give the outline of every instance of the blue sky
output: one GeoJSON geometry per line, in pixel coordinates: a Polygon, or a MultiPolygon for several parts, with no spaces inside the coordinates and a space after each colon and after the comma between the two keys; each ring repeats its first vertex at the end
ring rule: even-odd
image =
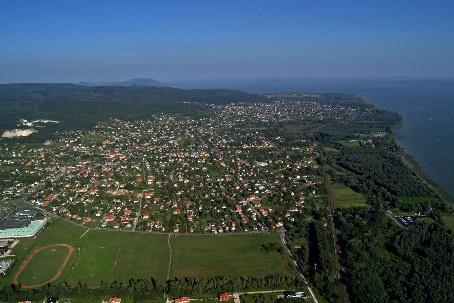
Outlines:
{"type": "Polygon", "coordinates": [[[0,82],[59,82],[127,79],[134,77],[151,77],[168,82],[213,78],[284,77],[332,78],[399,77],[454,78],[454,1],[408,1],[400,0],[388,1],[310,0],[288,1],[284,0],[268,1],[243,0],[239,1],[166,0],[130,1],[113,0],[107,1],[57,1],[10,1],[0,0],[0,82]]]}

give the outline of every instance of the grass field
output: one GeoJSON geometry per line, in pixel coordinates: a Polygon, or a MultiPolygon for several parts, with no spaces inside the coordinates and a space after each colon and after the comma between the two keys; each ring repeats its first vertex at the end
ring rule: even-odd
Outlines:
{"type": "Polygon", "coordinates": [[[259,275],[263,275],[271,273],[292,273],[292,268],[290,262],[286,254],[281,255],[277,252],[264,252],[262,248],[262,244],[267,243],[281,243],[278,234],[238,234],[234,235],[180,235],[172,238],[172,245],[173,255],[171,276],[180,277],[189,276],[198,277],[222,275],[234,276],[259,275]]]}
{"type": "MultiPolygon", "coordinates": [[[[165,282],[169,269],[170,250],[172,252],[172,260],[170,264],[170,278],[178,276],[208,277],[218,275],[262,275],[274,273],[294,273],[286,254],[281,255],[276,252],[264,252],[261,245],[272,242],[279,243],[279,236],[275,234],[200,235],[170,236],[166,234],[158,234],[97,230],[88,230],[56,218],[36,239],[24,239],[13,249],[19,261],[3,281],[7,284],[11,283],[13,275],[17,272],[22,262],[33,250],[47,245],[67,243],[73,246],[75,250],[66,266],[56,282],[64,281],[73,284],[83,281],[92,287],[97,287],[101,282],[126,281],[130,278],[154,278],[159,282],[165,282]]],[[[34,284],[44,283],[55,274],[55,269],[61,265],[65,250],[53,250],[45,249],[35,255],[20,276],[19,281],[34,284]],[[45,260],[53,255],[53,260],[45,260]]]]}
{"type": "Polygon", "coordinates": [[[367,206],[366,202],[366,198],[363,194],[355,192],[351,188],[344,185],[340,183],[335,183],[333,186],[334,195],[335,199],[335,207],[338,208],[364,207],[367,206]]]}
{"type": "Polygon", "coordinates": [[[56,276],[66,257],[70,254],[70,250],[66,247],[60,246],[51,246],[43,249],[36,253],[30,261],[29,265],[26,266],[23,271],[18,278],[18,282],[25,286],[30,286],[44,283],[51,280],[56,276]],[[41,270],[44,268],[45,270],[41,270]]]}
{"type": "Polygon", "coordinates": [[[341,151],[338,149],[332,146],[325,146],[324,145],[323,150],[328,156],[336,155],[340,153],[341,151]]]}
{"type": "Polygon", "coordinates": [[[99,285],[99,281],[121,281],[130,278],[148,278],[152,277],[160,281],[165,281],[168,266],[169,254],[169,250],[167,244],[167,236],[162,234],[156,234],[134,233],[110,231],[89,230],[77,243],[75,255],[70,265],[60,280],[76,283],[80,280],[84,280],[90,285],[95,286],[99,285]]]}
{"type": "Polygon", "coordinates": [[[454,232],[454,214],[442,214],[442,219],[447,228],[454,232]]]}
{"type": "Polygon", "coordinates": [[[339,143],[343,146],[347,148],[355,148],[360,146],[360,143],[358,141],[354,140],[355,141],[338,141],[338,143],[339,143]]]}

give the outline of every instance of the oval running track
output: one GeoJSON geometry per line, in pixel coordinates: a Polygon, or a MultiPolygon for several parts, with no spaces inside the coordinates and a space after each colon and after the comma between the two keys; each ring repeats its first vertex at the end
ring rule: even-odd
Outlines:
{"type": "Polygon", "coordinates": [[[22,263],[17,271],[13,277],[12,283],[16,285],[18,284],[18,279],[19,277],[31,261],[36,254],[45,249],[53,247],[64,247],[68,249],[68,252],[64,260],[60,266],[56,274],[49,280],[42,283],[31,285],[22,284],[22,288],[36,288],[52,282],[56,280],[62,273],[74,251],[75,250],[73,246],[69,244],[53,244],[50,245],[39,247],[32,250],[32,251],[22,263]]]}

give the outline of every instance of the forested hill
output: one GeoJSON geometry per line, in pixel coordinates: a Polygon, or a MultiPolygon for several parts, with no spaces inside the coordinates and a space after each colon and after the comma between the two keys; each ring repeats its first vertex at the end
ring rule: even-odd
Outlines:
{"type": "Polygon", "coordinates": [[[0,131],[16,127],[19,119],[23,118],[28,120],[47,119],[60,121],[59,125],[50,125],[29,137],[22,140],[42,141],[57,130],[75,129],[94,126],[97,122],[111,118],[130,119],[143,119],[149,117],[153,114],[164,112],[173,113],[184,113],[190,115],[197,115],[204,114],[205,107],[189,105],[185,102],[220,104],[235,102],[268,102],[267,97],[233,90],[185,90],[169,87],[131,86],[98,86],[92,87],[63,83],[61,84],[6,84],[0,85],[0,131]]]}
{"type": "Polygon", "coordinates": [[[169,87],[137,86],[85,86],[66,83],[58,84],[36,83],[30,84],[6,84],[0,85],[0,102],[10,101],[31,102],[37,102],[41,101],[50,102],[61,102],[61,103],[74,101],[81,102],[115,102],[126,103],[130,102],[139,103],[147,103],[164,104],[185,102],[216,103],[216,104],[234,102],[265,102],[267,98],[254,94],[249,94],[244,92],[232,90],[204,89],[200,89],[186,90],[169,87]]]}

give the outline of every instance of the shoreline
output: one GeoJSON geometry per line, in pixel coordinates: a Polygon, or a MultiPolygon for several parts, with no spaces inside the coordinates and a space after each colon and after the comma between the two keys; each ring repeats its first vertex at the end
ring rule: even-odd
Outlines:
{"type": "Polygon", "coordinates": [[[426,186],[427,186],[442,199],[449,203],[454,203],[454,198],[439,185],[433,181],[425,174],[423,169],[415,159],[411,155],[406,152],[402,150],[399,154],[402,161],[415,175],[421,179],[426,186]]]}
{"type": "MultiPolygon", "coordinates": [[[[407,168],[414,173],[417,177],[421,179],[423,183],[427,186],[437,195],[444,201],[453,205],[454,201],[454,197],[449,194],[445,189],[430,178],[425,173],[423,168],[414,158],[407,150],[398,139],[396,132],[399,128],[403,127],[405,123],[403,115],[398,112],[400,119],[397,123],[392,129],[392,134],[396,143],[399,148],[399,155],[401,160],[407,168]]],[[[373,104],[378,108],[379,108],[376,103],[373,104]]]]}
{"type": "Polygon", "coordinates": [[[397,130],[403,127],[405,123],[404,117],[400,112],[391,110],[383,107],[374,99],[366,95],[359,95],[363,100],[367,104],[372,104],[376,109],[394,112],[398,114],[400,118],[399,120],[391,129],[394,140],[399,148],[399,155],[401,160],[407,168],[411,170],[417,177],[421,179],[423,183],[427,186],[437,195],[444,201],[450,204],[454,204],[454,197],[448,192],[440,185],[435,182],[430,178],[425,173],[423,168],[408,151],[399,140],[398,137],[397,130]]]}

